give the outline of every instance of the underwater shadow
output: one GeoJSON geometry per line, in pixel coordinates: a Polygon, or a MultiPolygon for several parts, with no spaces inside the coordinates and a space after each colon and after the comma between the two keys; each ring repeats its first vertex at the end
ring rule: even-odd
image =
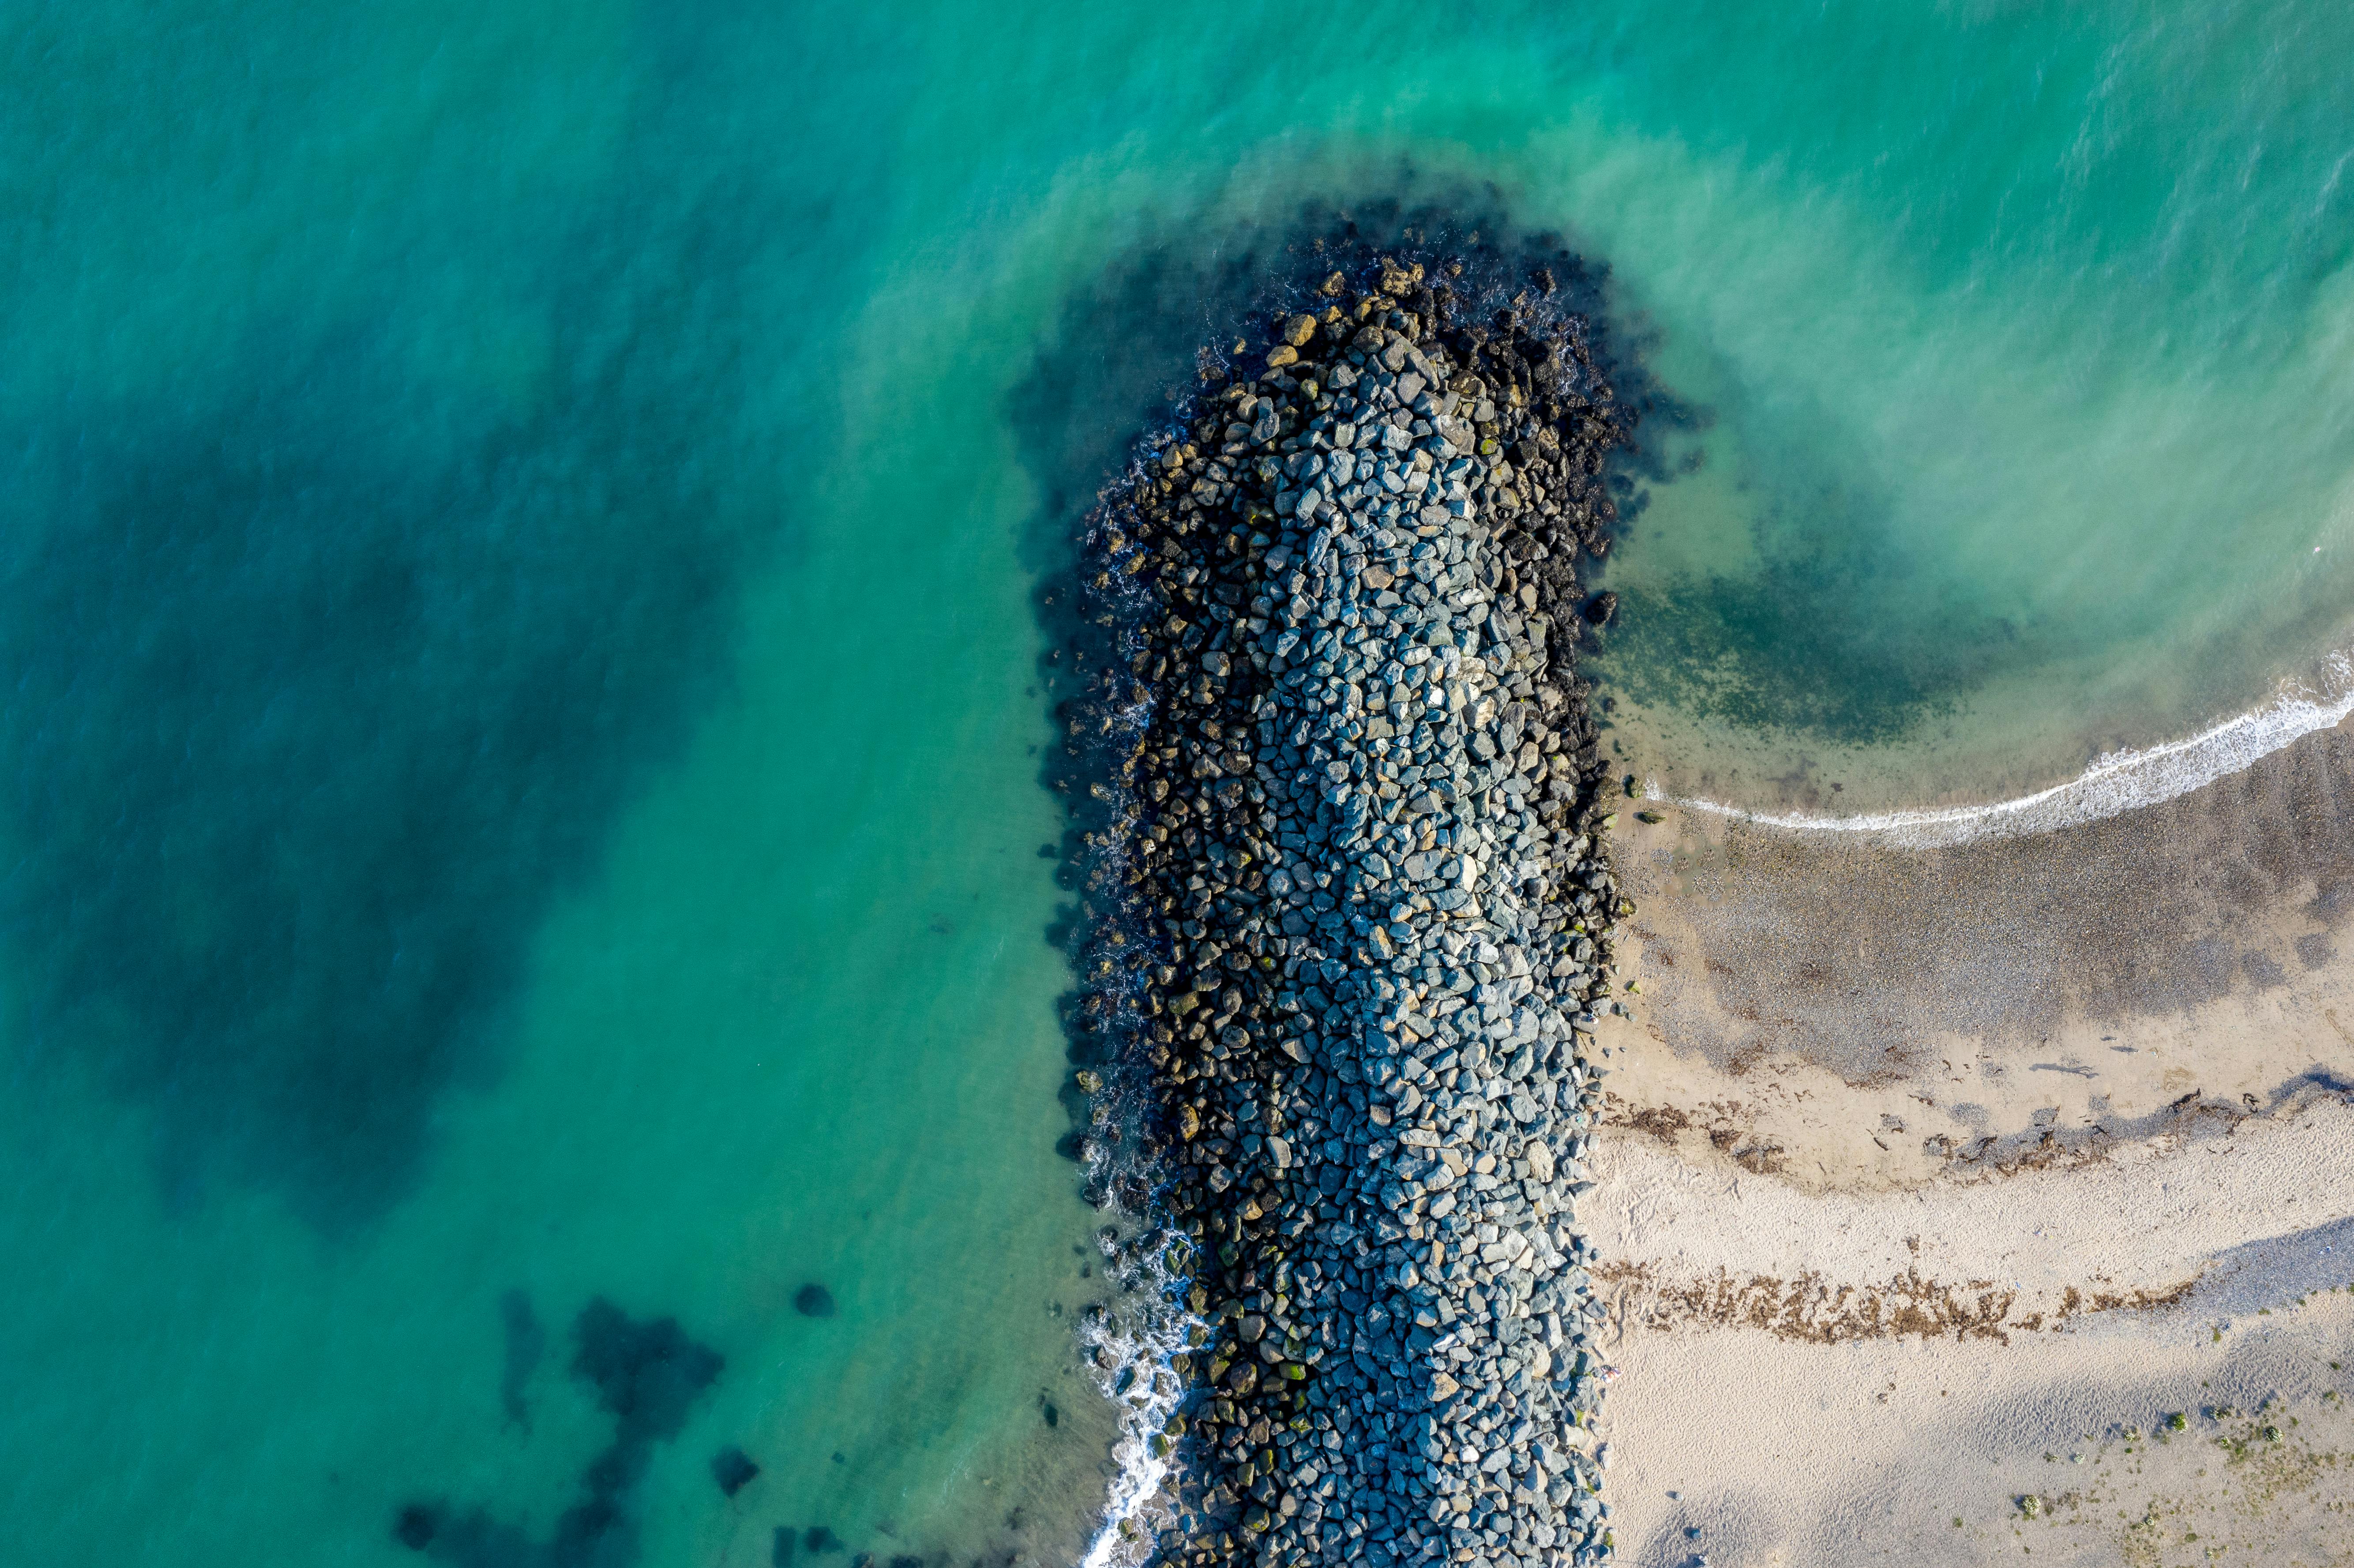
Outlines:
{"type": "MultiPolygon", "coordinates": [[[[701,0],[628,20],[633,89],[590,185],[507,170],[449,221],[476,228],[464,287],[489,348],[418,340],[415,323],[448,310],[442,280],[391,253],[339,323],[305,299],[290,320],[253,309],[232,279],[202,308],[246,334],[151,394],[69,400],[5,430],[11,527],[0,540],[0,741],[12,763],[0,790],[0,923],[16,1036],[35,1067],[73,1068],[150,1121],[160,1185],[182,1207],[221,1181],[269,1188],[315,1229],[337,1235],[382,1215],[418,1178],[440,1097],[496,1079],[537,931],[557,900],[592,880],[616,822],[727,691],[741,590],[790,546],[785,477],[828,440],[827,386],[806,376],[841,333],[881,209],[843,198],[882,182],[896,143],[868,136],[811,179],[745,130],[748,109],[774,102],[773,34],[816,29],[864,58],[888,60],[889,27],[864,16],[802,18],[739,0],[701,0]]],[[[913,90],[855,69],[809,83],[801,103],[888,120],[913,90]]]]}
{"type": "Polygon", "coordinates": [[[641,1540],[629,1507],[652,1461],[653,1448],[678,1436],[695,1404],[716,1379],[725,1363],[716,1352],[688,1339],[673,1318],[634,1320],[600,1297],[582,1310],[574,1326],[573,1377],[592,1387],[615,1425],[612,1440],[589,1464],[581,1478],[582,1499],[560,1516],[548,1541],[537,1542],[518,1526],[502,1522],[479,1507],[458,1512],[440,1503],[410,1503],[396,1516],[392,1532],[399,1544],[460,1568],[626,1568],[641,1557],[641,1540]]]}
{"type": "Polygon", "coordinates": [[[166,1190],[184,1199],[214,1172],[277,1188],[305,1218],[328,1230],[379,1213],[415,1174],[435,1098],[456,1080],[484,1075],[549,901],[588,875],[617,811],[655,767],[673,758],[723,682],[726,633],[750,541],[697,468],[694,421],[620,364],[576,366],[562,393],[521,418],[492,407],[423,408],[390,344],[356,334],[298,362],[257,341],[220,377],[243,390],[206,408],[166,404],[89,414],[72,430],[51,516],[5,546],[0,724],[12,763],[0,801],[16,853],[0,888],[0,932],[25,978],[23,1035],[37,1059],[72,1055],[152,1117],[166,1190]],[[417,451],[436,415],[462,429],[442,450],[417,451]]]}

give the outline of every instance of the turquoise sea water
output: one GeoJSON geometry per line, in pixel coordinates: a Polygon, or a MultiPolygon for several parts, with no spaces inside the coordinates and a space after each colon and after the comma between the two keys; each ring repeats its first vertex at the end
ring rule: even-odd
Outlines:
{"type": "MultiPolygon", "coordinates": [[[[1102,1285],[1064,1134],[1053,807],[1036,775],[1052,736],[1031,602],[1041,518],[1092,489],[1107,441],[1137,415],[1057,377],[1056,337],[1108,271],[1221,253],[1314,199],[1474,202],[1563,232],[1610,269],[1618,334],[1670,394],[1609,579],[1627,604],[1603,663],[1630,758],[1733,798],[1919,801],[2002,792],[2253,703],[2347,636],[2354,237],[2354,16],[2322,5],[1481,7],[11,5],[0,134],[5,532],[0,532],[0,1031],[1,1350],[0,1486],[15,1563],[417,1562],[398,1527],[464,1563],[761,1563],[821,1525],[851,1553],[1076,1556],[1109,1436],[1071,1327],[1102,1285]],[[730,1498],[709,1467],[732,1445],[761,1471],[730,1498]]],[[[1085,384],[1150,385],[1158,359],[1085,384]]]]}

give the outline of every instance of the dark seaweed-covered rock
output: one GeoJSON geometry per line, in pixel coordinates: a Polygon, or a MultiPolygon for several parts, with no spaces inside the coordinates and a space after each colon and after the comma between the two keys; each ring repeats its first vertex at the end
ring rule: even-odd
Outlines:
{"type": "Polygon", "coordinates": [[[401,1544],[413,1551],[424,1551],[431,1544],[440,1524],[441,1511],[437,1506],[408,1505],[400,1510],[396,1519],[395,1536],[401,1544]]]}
{"type": "Polygon", "coordinates": [[[716,1456],[711,1462],[711,1471],[716,1483],[724,1494],[732,1498],[760,1473],[759,1467],[739,1447],[731,1446],[716,1456]]]}
{"type": "Polygon", "coordinates": [[[601,1297],[591,1301],[575,1321],[572,1374],[592,1388],[615,1425],[612,1441],[587,1466],[579,1501],[558,1517],[551,1538],[543,1543],[476,1507],[454,1515],[441,1505],[408,1504],[395,1516],[394,1536],[401,1544],[461,1568],[624,1568],[639,1559],[639,1537],[630,1507],[657,1445],[678,1436],[693,1405],[725,1366],[719,1354],[688,1339],[673,1318],[635,1320],[601,1297]]]}
{"type": "Polygon", "coordinates": [[[802,1286],[796,1292],[792,1301],[795,1310],[803,1316],[812,1318],[830,1318],[835,1315],[836,1308],[834,1299],[830,1291],[822,1284],[811,1283],[802,1286]]]}

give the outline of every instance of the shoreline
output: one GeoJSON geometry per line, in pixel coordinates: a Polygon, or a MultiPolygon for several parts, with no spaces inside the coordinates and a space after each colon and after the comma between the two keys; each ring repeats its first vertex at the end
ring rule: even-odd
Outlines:
{"type": "Polygon", "coordinates": [[[2243,769],[2160,802],[2035,835],[1919,848],[1670,810],[1621,834],[1626,878],[1642,907],[1627,938],[1642,1017],[1603,1033],[1617,1071],[1596,1145],[1595,1222],[1623,1377],[1610,1405],[1623,1542],[1633,1562],[1681,1568],[1694,1558],[1861,1567],[1892,1559],[1962,1565],[2020,1552],[2073,1564],[2190,1560],[2349,1563],[2341,1522],[2353,1499],[2354,1325],[2354,973],[2341,949],[2354,885],[2354,729],[2309,732],[2243,769]]]}
{"type": "Polygon", "coordinates": [[[2312,733],[2240,773],[2157,805],[2043,834],[1926,849],[1798,833],[1674,810],[1621,830],[1626,881],[1642,908],[1628,932],[1628,970],[1641,987],[1638,1053],[1617,1052],[1610,1118],[1694,1159],[1824,1192],[1916,1184],[1935,1176],[2095,1160],[2108,1150],[2199,1121],[2231,1121],[2354,1084],[2354,977],[2341,957],[2354,889],[2354,731],[2312,733]]]}
{"type": "Polygon", "coordinates": [[[1618,891],[1601,837],[1612,816],[1575,655],[1579,552],[1607,547],[1602,459],[1629,430],[1549,269],[1473,251],[1447,267],[1349,244],[1313,258],[1321,288],[1290,292],[1246,375],[1211,374],[1186,426],[1152,442],[1088,520],[1074,619],[1110,633],[1073,642],[1066,706],[1080,905],[1075,913],[1074,1086],[1091,1192],[1146,1224],[1120,1251],[1183,1286],[1157,1324],[1144,1298],[1132,1359],[1106,1380],[1132,1410],[1111,1512],[1089,1563],[1599,1562],[1610,1541],[1590,1422],[1602,1388],[1589,1250],[1574,1219],[1600,1090],[1590,1033],[1609,1001],[1618,891]]]}
{"type": "Polygon", "coordinates": [[[2046,832],[2102,820],[2180,797],[2242,772],[2313,733],[2335,727],[2354,713],[2354,655],[2340,652],[2323,661],[2338,689],[2318,694],[2293,686],[2257,706],[2175,740],[2100,754],[2074,778],[2022,796],[1978,805],[1865,812],[1849,816],[1755,810],[1700,798],[1670,795],[1646,779],[1644,800],[1797,834],[1865,834],[1904,848],[1932,848],[2046,832]]]}

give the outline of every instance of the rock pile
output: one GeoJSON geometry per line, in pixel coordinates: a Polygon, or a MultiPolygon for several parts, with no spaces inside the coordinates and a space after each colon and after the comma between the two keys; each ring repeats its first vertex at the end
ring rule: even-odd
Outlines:
{"type": "Polygon", "coordinates": [[[1081,991],[1073,1007],[1097,1161],[1159,1181],[1142,1202],[1167,1229],[1193,1330],[1174,1370],[1196,1390],[1154,1446],[1174,1467],[1153,1551],[1169,1563],[1587,1563],[1609,1547],[1590,1420],[1606,1375],[1588,1337],[1598,1316],[1574,1219],[1598,1094],[1590,1033],[1609,996],[1613,921],[1625,912],[1601,838],[1611,819],[1584,685],[1575,673],[1579,553],[1600,556],[1613,515],[1601,466],[1632,425],[1595,364],[1585,319],[1553,308],[1550,271],[1512,299],[1455,267],[1360,256],[1270,323],[1267,346],[1144,457],[1090,520],[1078,621],[1106,630],[1079,673],[1088,696],[1066,707],[1071,754],[1092,766],[1081,991]],[[1466,323],[1477,288],[1495,313],[1466,323]]]}

